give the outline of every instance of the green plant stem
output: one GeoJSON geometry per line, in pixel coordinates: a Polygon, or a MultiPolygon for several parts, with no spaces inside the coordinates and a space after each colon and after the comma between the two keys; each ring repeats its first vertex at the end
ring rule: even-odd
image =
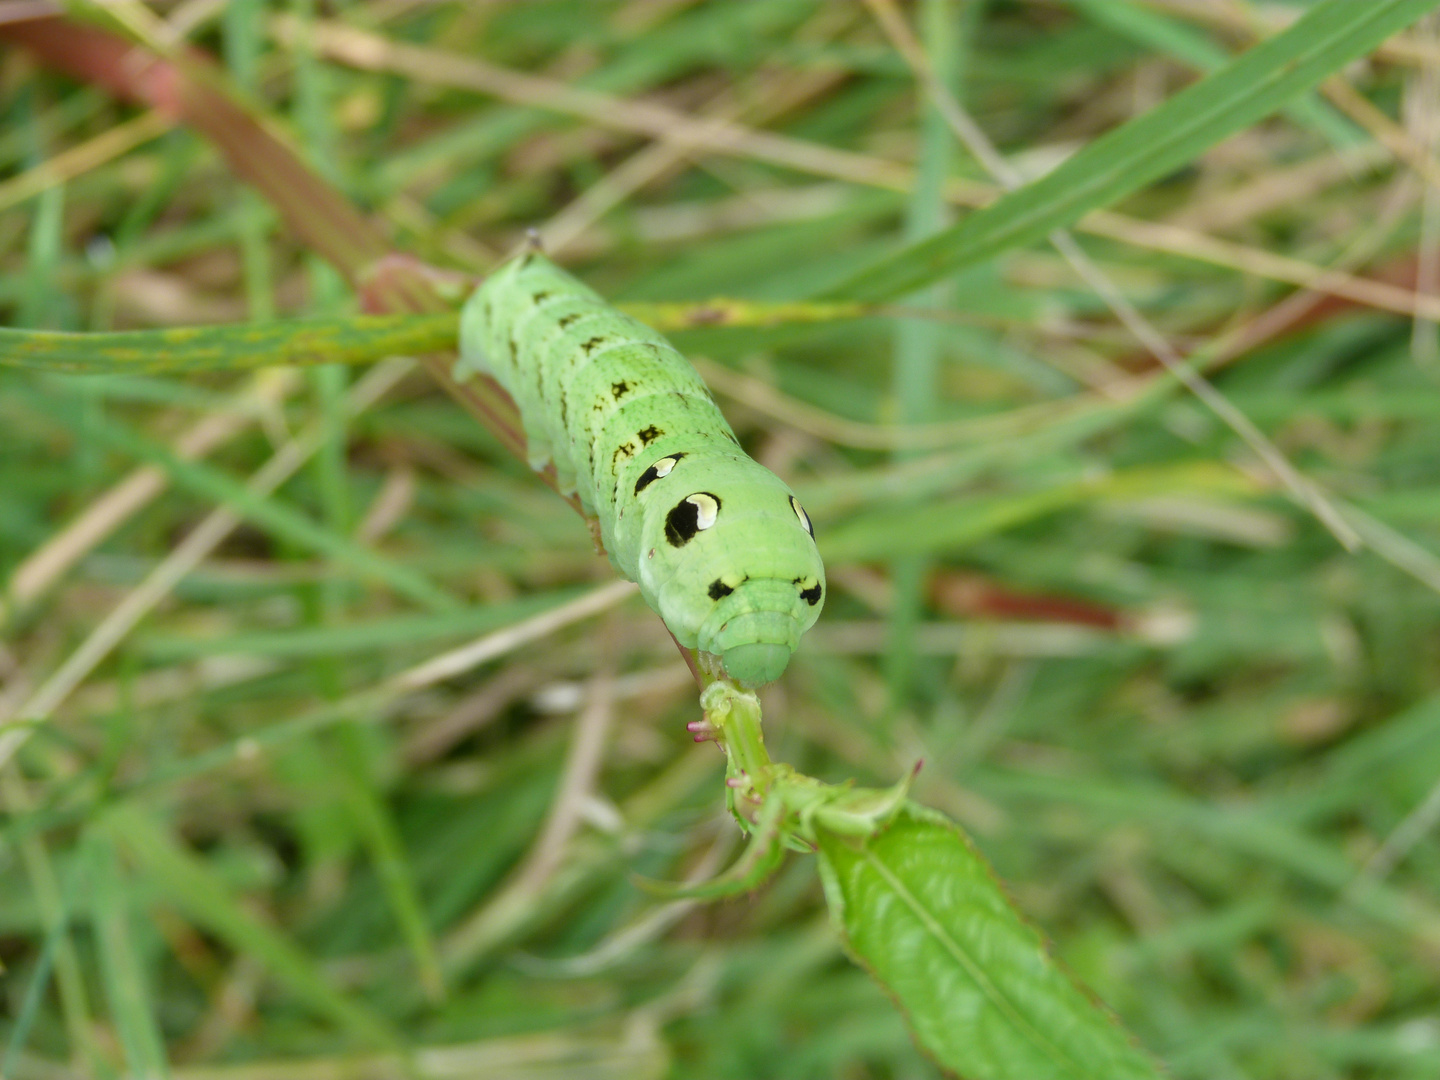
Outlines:
{"type": "Polygon", "coordinates": [[[764,746],[759,699],[752,693],[741,690],[725,680],[716,679],[708,683],[702,691],[700,699],[706,721],[716,731],[716,738],[727,756],[727,779],[743,778],[747,794],[762,799],[769,788],[774,766],[764,746]]]}

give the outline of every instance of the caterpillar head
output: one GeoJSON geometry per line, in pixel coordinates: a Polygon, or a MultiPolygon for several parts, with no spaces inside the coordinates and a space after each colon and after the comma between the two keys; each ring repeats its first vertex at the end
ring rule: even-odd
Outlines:
{"type": "Polygon", "coordinates": [[[722,659],[727,675],[742,686],[749,688],[765,685],[778,679],[787,667],[792,651],[788,646],[776,643],[753,642],[732,647],[723,654],[722,659]]]}
{"type": "MultiPolygon", "coordinates": [[[[729,557],[708,563],[714,575],[703,581],[705,599],[713,604],[698,628],[697,642],[701,649],[719,656],[729,678],[749,688],[776,681],[784,671],[800,637],[817,619],[824,595],[823,572],[804,512],[788,492],[769,493],[764,501],[775,505],[764,517],[769,527],[755,531],[753,540],[736,530],[722,547],[729,557]]],[[[690,589],[697,592],[702,582],[693,582],[690,589]]],[[[724,515],[716,516],[716,528],[724,515]]]]}
{"type": "Polygon", "coordinates": [[[669,455],[650,464],[636,483],[649,540],[639,566],[638,581],[679,642],[720,659],[728,677],[749,688],[772,682],[782,674],[802,635],[817,619],[824,596],[823,570],[807,516],[782,481],[750,459],[732,450],[717,452],[692,451],[669,455]]]}
{"type": "Polygon", "coordinates": [[[699,636],[701,647],[720,656],[728,676],[748,688],[774,682],[784,671],[802,633],[812,624],[819,605],[820,583],[815,579],[782,577],[746,577],[718,602],[701,627],[699,636]],[[802,595],[806,591],[816,600],[813,605],[802,595]]]}

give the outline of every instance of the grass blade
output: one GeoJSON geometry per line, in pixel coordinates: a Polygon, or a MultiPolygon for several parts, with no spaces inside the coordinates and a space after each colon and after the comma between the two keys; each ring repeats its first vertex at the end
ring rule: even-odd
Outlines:
{"type": "MultiPolygon", "coordinates": [[[[1087,18],[1145,46],[1170,55],[1202,72],[1218,70],[1231,60],[1227,52],[1204,34],[1161,12],[1140,6],[1130,0],[1070,0],[1087,18]]],[[[1317,132],[1337,147],[1344,148],[1365,141],[1365,133],[1319,97],[1301,97],[1286,107],[1285,112],[1292,120],[1317,132]]]]}
{"type": "Polygon", "coordinates": [[[103,824],[108,833],[150,880],[159,898],[174,905],[189,918],[239,952],[259,959],[281,984],[313,1010],[337,1023],[367,1045],[394,1046],[400,1041],[382,1018],[339,992],[325,978],[308,955],[286,937],[247,912],[225,884],[206,865],[181,847],[149,814],[132,805],[119,805],[108,813],[103,824]]]}
{"type": "Polygon", "coordinates": [[[280,365],[348,364],[369,362],[391,355],[408,355],[453,348],[457,332],[455,314],[349,316],[271,323],[100,333],[66,333],[0,328],[0,365],[76,373],[179,372],[241,370],[280,365]]]}
{"type": "Polygon", "coordinates": [[[163,1042],[135,941],[130,905],[113,843],[103,832],[93,832],[88,839],[91,897],[101,971],[112,1018],[128,1065],[128,1074],[148,1080],[158,1080],[169,1075],[163,1042]]]}
{"type": "Polygon", "coordinates": [[[1054,230],[1069,227],[1088,211],[1110,205],[1187,162],[1225,138],[1262,119],[1436,7],[1438,0],[1378,0],[1360,5],[1350,0],[1330,0],[1316,6],[1287,30],[1253,48],[1222,69],[1175,95],[1162,105],[1099,138],[1050,173],[967,218],[952,229],[886,257],[829,292],[831,298],[882,300],[904,295],[1009,250],[1042,239],[1054,230]]]}

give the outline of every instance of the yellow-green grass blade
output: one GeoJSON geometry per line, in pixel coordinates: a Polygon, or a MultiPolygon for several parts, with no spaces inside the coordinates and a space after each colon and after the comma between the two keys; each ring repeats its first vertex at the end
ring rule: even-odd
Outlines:
{"type": "Polygon", "coordinates": [[[453,314],[427,315],[354,315],[268,323],[176,328],[163,330],[86,333],[35,331],[0,328],[0,364],[70,373],[178,372],[243,370],[276,365],[350,364],[371,362],[387,356],[419,354],[453,348],[457,331],[453,314]]]}

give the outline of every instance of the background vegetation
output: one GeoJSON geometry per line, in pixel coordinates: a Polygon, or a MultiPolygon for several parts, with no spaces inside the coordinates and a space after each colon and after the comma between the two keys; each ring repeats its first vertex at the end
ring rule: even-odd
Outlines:
{"type": "MultiPolygon", "coordinates": [[[[1423,24],[1294,104],[1078,225],[1073,244],[1018,246],[879,310],[765,309],[765,302],[874,296],[925,271],[920,254],[876,262],[992,199],[1001,186],[953,130],[968,115],[1024,180],[1159,104],[1305,7],[1210,0],[929,0],[915,5],[787,0],[278,3],[115,5],[134,33],[212,51],[231,81],[403,250],[437,267],[482,274],[536,226],[550,251],[603,293],[675,323],[751,452],[792,481],[814,519],[832,583],[824,617],[764,704],[771,754],[819,777],[886,786],[924,759],[913,793],[962,823],[1063,958],[1181,1078],[1433,1077],[1440,1066],[1440,857],[1429,837],[1440,810],[1440,505],[1437,187],[1440,40],[1423,24]],[[1136,337],[1133,316],[1207,371],[1254,432],[1179,389],[1136,337]]],[[[421,369],[388,360],[372,369],[82,376],[0,372],[0,627],[0,1076],[221,1076],[934,1077],[880,989],[843,957],[804,857],[751,897],[715,905],[657,902],[631,880],[712,875],[737,852],[717,751],[690,743],[695,684],[663,628],[595,554],[583,522],[421,369]]],[[[0,56],[0,308],[9,326],[102,330],[354,313],[357,295],[194,130],[7,48],[0,56]]]]}

